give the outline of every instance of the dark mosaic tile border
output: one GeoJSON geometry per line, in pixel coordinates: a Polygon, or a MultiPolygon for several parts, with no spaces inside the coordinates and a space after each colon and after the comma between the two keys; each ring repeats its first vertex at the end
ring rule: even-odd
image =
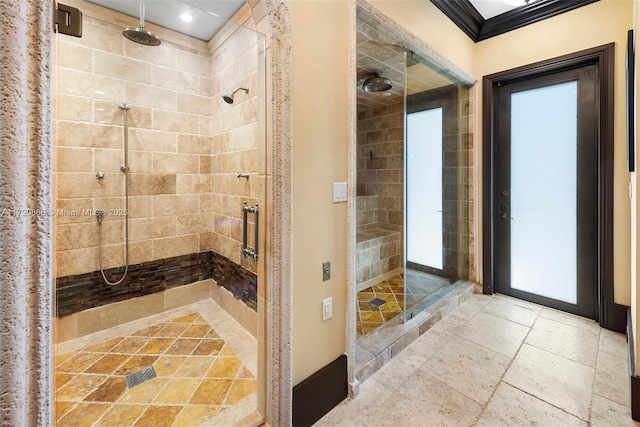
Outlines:
{"type": "MultiPolygon", "coordinates": [[[[88,309],[187,285],[203,280],[212,279],[228,290],[238,299],[257,312],[257,276],[243,267],[212,251],[208,251],[131,265],[124,281],[115,287],[105,283],[99,271],[56,278],[57,317],[61,317],[88,309]]],[[[108,280],[114,282],[122,277],[124,266],[104,271],[108,280]]]]}
{"type": "Polygon", "coordinates": [[[213,276],[211,277],[219,284],[233,294],[235,298],[243,302],[252,309],[257,312],[257,275],[241,266],[231,261],[227,258],[212,251],[213,276]]]}

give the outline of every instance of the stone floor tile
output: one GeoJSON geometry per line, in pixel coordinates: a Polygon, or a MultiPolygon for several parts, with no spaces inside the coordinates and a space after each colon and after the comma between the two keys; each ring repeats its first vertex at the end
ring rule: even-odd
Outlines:
{"type": "Polygon", "coordinates": [[[509,427],[538,426],[542,427],[551,426],[576,427],[587,426],[586,422],[524,392],[505,383],[500,384],[476,426],[477,427],[493,427],[500,426],[509,427]]]}
{"type": "Polygon", "coordinates": [[[460,336],[509,357],[513,357],[518,350],[530,329],[526,326],[482,312],[480,312],[474,317],[470,323],[459,332],[460,336]]]}
{"type": "Polygon", "coordinates": [[[550,404],[566,411],[584,420],[588,420],[590,408],[591,393],[595,369],[543,350],[524,344],[505,375],[503,381],[550,404]]]}
{"type": "Polygon", "coordinates": [[[583,329],[543,317],[539,317],[536,321],[531,331],[525,341],[528,344],[586,365],[595,368],[598,352],[599,334],[587,329],[583,329]]]}

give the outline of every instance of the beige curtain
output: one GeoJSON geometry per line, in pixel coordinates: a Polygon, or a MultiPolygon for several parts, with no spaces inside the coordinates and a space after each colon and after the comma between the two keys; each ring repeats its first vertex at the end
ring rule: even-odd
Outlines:
{"type": "Polygon", "coordinates": [[[52,290],[51,242],[52,238],[52,121],[51,94],[52,0],[0,0],[0,424],[9,426],[47,426],[51,424],[51,336],[52,290]]]}

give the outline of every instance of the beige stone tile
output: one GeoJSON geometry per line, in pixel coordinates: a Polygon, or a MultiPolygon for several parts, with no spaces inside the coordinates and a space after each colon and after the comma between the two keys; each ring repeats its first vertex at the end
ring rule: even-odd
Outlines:
{"type": "Polygon", "coordinates": [[[205,97],[192,94],[182,93],[177,93],[177,112],[207,116],[212,116],[212,101],[210,97],[205,97]]]}
{"type": "Polygon", "coordinates": [[[198,76],[162,67],[154,66],[153,71],[153,77],[152,84],[159,87],[176,91],[196,94],[198,91],[198,76]]]}
{"type": "Polygon", "coordinates": [[[178,134],[178,153],[186,153],[207,155],[211,155],[211,137],[207,136],[202,136],[186,134],[178,134]]]}
{"type": "Polygon", "coordinates": [[[143,219],[131,219],[129,228],[130,232],[130,241],[134,241],[152,239],[177,235],[176,234],[176,217],[165,216],[167,217],[159,217],[143,219]]]}
{"type": "MultiPolygon", "coordinates": [[[[139,195],[149,195],[172,194],[176,194],[176,174],[147,174],[131,173],[129,184],[130,195],[134,196],[139,195]]],[[[151,199],[145,199],[145,202],[147,209],[144,210],[144,214],[138,214],[138,217],[146,217],[151,216],[151,199]]],[[[140,206],[134,206],[138,208],[140,206]]]]}
{"type": "Polygon", "coordinates": [[[481,427],[508,426],[518,427],[526,425],[545,426],[587,426],[586,422],[507,384],[501,382],[476,426],[481,427]]]}
{"type": "Polygon", "coordinates": [[[125,86],[123,80],[116,79],[87,72],[73,70],[67,68],[58,81],[58,89],[60,94],[66,95],[83,96],[98,99],[113,100],[124,99],[124,92],[125,86]]]}
{"type": "Polygon", "coordinates": [[[197,134],[198,132],[198,116],[191,114],[180,113],[172,111],[162,110],[157,109],[153,111],[153,129],[163,131],[188,133],[197,134]]]}
{"type": "MultiPolygon", "coordinates": [[[[85,47],[76,44],[66,43],[60,39],[58,42],[59,49],[58,50],[58,66],[62,68],[75,69],[73,70],[91,72],[92,70],[92,63],[93,51],[85,47]]],[[[64,78],[65,69],[60,71],[63,71],[59,74],[60,78],[64,78]]]]}
{"type": "Polygon", "coordinates": [[[129,137],[130,149],[133,150],[139,150],[151,152],[160,152],[171,153],[176,152],[177,147],[176,134],[167,132],[143,129],[130,129],[129,137]]]}
{"type": "Polygon", "coordinates": [[[571,314],[548,308],[544,308],[541,312],[540,317],[541,317],[557,321],[558,322],[594,332],[598,333],[600,329],[599,324],[591,319],[589,319],[571,314]]]}
{"type": "Polygon", "coordinates": [[[165,298],[164,306],[166,311],[175,308],[187,305],[193,302],[191,298],[190,286],[182,286],[171,289],[169,289],[164,292],[165,298]]]}
{"type": "Polygon", "coordinates": [[[628,345],[627,346],[626,336],[623,334],[604,329],[601,329],[600,334],[599,351],[612,354],[624,358],[628,360],[629,356],[628,345]]]}
{"type": "Polygon", "coordinates": [[[82,311],[78,313],[78,327],[80,336],[86,335],[90,333],[102,330],[151,315],[156,314],[162,310],[163,296],[160,294],[153,294],[147,296],[135,298],[124,301],[82,311]]]}
{"type": "Polygon", "coordinates": [[[154,173],[164,174],[171,173],[176,173],[197,174],[199,169],[199,156],[192,154],[181,154],[159,153],[153,153],[153,169],[154,173]]]}
{"type": "Polygon", "coordinates": [[[484,306],[483,311],[487,313],[530,327],[533,325],[541,310],[541,306],[537,308],[530,304],[524,304],[515,299],[511,301],[505,298],[493,298],[488,304],[484,306]]]}
{"type": "MultiPolygon", "coordinates": [[[[177,107],[177,95],[175,91],[159,87],[151,86],[143,84],[131,82],[126,82],[125,86],[126,96],[126,101],[134,108],[140,106],[154,108],[160,108],[172,111],[176,111],[177,107]]],[[[117,100],[122,98],[113,98],[117,100]]]]}
{"type": "Polygon", "coordinates": [[[79,274],[89,272],[96,270],[98,265],[97,256],[97,248],[87,248],[83,249],[56,252],[56,273],[57,277],[62,277],[74,274],[79,274]]]}
{"type": "MultiPolygon", "coordinates": [[[[58,135],[57,142],[58,146],[64,146],[86,148],[98,148],[103,149],[110,148],[114,149],[120,147],[122,143],[122,130],[118,127],[114,126],[77,122],[65,121],[58,121],[58,135]]],[[[92,176],[93,180],[95,180],[95,176],[92,176]]]]}
{"type": "Polygon", "coordinates": [[[95,222],[95,217],[93,214],[93,200],[90,198],[62,198],[58,197],[56,201],[56,210],[55,215],[56,225],[67,224],[73,224],[83,222],[95,222]]]}
{"type": "Polygon", "coordinates": [[[393,397],[383,404],[378,412],[379,416],[388,421],[390,425],[422,425],[425,420],[425,414],[429,414],[429,422],[435,425],[471,425],[479,414],[481,409],[480,405],[429,375],[421,371],[417,371],[413,381],[404,388],[397,390],[393,397]]]}
{"type": "Polygon", "coordinates": [[[70,340],[76,338],[77,334],[77,318],[75,314],[62,317],[56,317],[54,325],[54,341],[56,344],[70,340]]]}
{"type": "Polygon", "coordinates": [[[489,301],[485,299],[476,299],[478,300],[472,298],[461,305],[450,313],[453,315],[459,317],[466,320],[470,320],[487,305],[489,301]]]}
{"type": "Polygon", "coordinates": [[[159,195],[153,197],[153,216],[157,217],[162,216],[172,216],[189,214],[194,212],[199,203],[199,195],[159,195]]]}
{"type": "Polygon", "coordinates": [[[600,395],[623,405],[628,405],[631,400],[630,391],[630,379],[629,364],[626,358],[620,357],[604,352],[600,352],[598,356],[595,379],[593,386],[594,393],[600,395]]]}
{"type": "Polygon", "coordinates": [[[124,54],[128,57],[156,65],[171,68],[176,68],[176,53],[177,51],[173,45],[162,44],[151,49],[147,46],[140,45],[135,43],[126,43],[124,49],[124,54]]]}
{"type": "Polygon", "coordinates": [[[97,74],[103,75],[119,79],[141,83],[150,84],[151,80],[151,73],[152,65],[142,61],[133,59],[96,50],[93,56],[94,66],[93,70],[97,74]]]}
{"type": "Polygon", "coordinates": [[[176,52],[177,60],[177,70],[206,77],[210,76],[212,71],[212,63],[210,55],[199,55],[179,50],[176,52]]]}
{"type": "Polygon", "coordinates": [[[181,174],[177,176],[176,183],[177,194],[209,193],[213,191],[212,184],[212,177],[208,175],[192,174],[181,174]]]}
{"type": "Polygon", "coordinates": [[[73,41],[81,44],[86,47],[94,49],[102,50],[117,54],[122,54],[123,50],[123,43],[121,33],[112,28],[108,28],[101,25],[89,22],[86,22],[83,26],[83,38],[73,41]]]}
{"type": "Polygon", "coordinates": [[[588,420],[590,408],[591,390],[593,385],[594,369],[546,351],[524,344],[518,353],[511,366],[504,377],[503,381],[563,410],[584,420],[588,420]]]}
{"type": "Polygon", "coordinates": [[[590,330],[582,329],[552,320],[546,318],[540,317],[536,321],[531,331],[525,341],[528,344],[564,357],[591,367],[596,367],[596,362],[598,350],[599,334],[590,330]]]}
{"type": "Polygon", "coordinates": [[[511,360],[510,358],[483,347],[468,340],[458,337],[454,337],[449,341],[421,366],[420,370],[426,372],[468,397],[483,405],[487,402],[503,375],[511,360]]]}
{"type": "Polygon", "coordinates": [[[480,311],[473,319],[473,322],[462,329],[459,333],[460,336],[487,348],[510,357],[514,356],[529,331],[527,327],[480,311]]]}
{"type": "Polygon", "coordinates": [[[379,370],[375,374],[373,378],[380,384],[389,390],[395,390],[402,387],[405,387],[408,382],[412,381],[414,374],[436,351],[436,349],[420,342],[416,341],[402,351],[379,370]]]}
{"type": "Polygon", "coordinates": [[[631,417],[631,412],[628,405],[622,405],[598,395],[594,393],[593,397],[590,424],[593,427],[636,427],[640,425],[640,423],[634,422],[631,417]]]}
{"type": "Polygon", "coordinates": [[[55,100],[55,108],[54,112],[56,119],[63,120],[76,121],[91,122],[93,119],[93,102],[90,98],[86,98],[78,96],[74,96],[58,94],[55,100]]]}
{"type": "Polygon", "coordinates": [[[197,252],[199,247],[198,236],[199,235],[195,234],[153,240],[153,257],[156,259],[168,258],[197,252]]]}

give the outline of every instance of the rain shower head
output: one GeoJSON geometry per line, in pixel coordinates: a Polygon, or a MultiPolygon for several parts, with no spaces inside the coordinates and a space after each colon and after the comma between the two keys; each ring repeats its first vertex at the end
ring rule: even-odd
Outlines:
{"type": "Polygon", "coordinates": [[[388,90],[392,88],[391,81],[387,78],[383,77],[376,73],[371,77],[368,78],[363,82],[362,87],[364,91],[373,93],[374,92],[383,92],[388,90]]]}
{"type": "Polygon", "coordinates": [[[136,28],[126,28],[123,32],[124,37],[134,42],[147,46],[157,46],[161,44],[160,39],[155,35],[149,31],[144,28],[144,25],[136,28]]]}
{"type": "Polygon", "coordinates": [[[149,31],[145,29],[144,23],[145,7],[144,2],[140,1],[140,25],[136,28],[126,28],[123,32],[124,37],[134,42],[147,46],[157,46],[161,44],[160,39],[155,35],[149,31]]]}
{"type": "Polygon", "coordinates": [[[244,90],[248,95],[249,91],[247,88],[243,88],[242,87],[235,89],[231,94],[227,94],[222,96],[223,100],[229,104],[233,104],[235,95],[237,91],[244,90]]]}

